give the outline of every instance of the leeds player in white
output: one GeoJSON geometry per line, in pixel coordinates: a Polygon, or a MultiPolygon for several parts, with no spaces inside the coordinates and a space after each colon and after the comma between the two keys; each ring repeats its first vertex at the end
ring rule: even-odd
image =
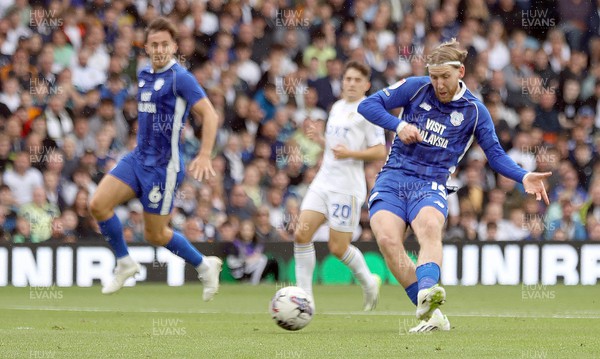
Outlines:
{"type": "Polygon", "coordinates": [[[327,220],[329,224],[330,232],[328,245],[330,252],[348,266],[362,286],[364,297],[364,310],[369,311],[376,307],[381,279],[371,273],[360,250],[351,245],[352,233],[356,227],[360,218],[361,207],[366,197],[366,183],[364,169],[364,161],[383,160],[387,155],[383,129],[369,122],[357,112],[358,105],[364,98],[370,86],[370,69],[366,65],[353,61],[346,65],[342,82],[342,98],[333,105],[326,125],[325,136],[312,132],[310,136],[325,146],[322,164],[302,203],[299,221],[295,231],[294,251],[296,280],[298,286],[303,289],[312,297],[312,279],[316,261],[315,250],[311,240],[316,230],[327,220]]]}

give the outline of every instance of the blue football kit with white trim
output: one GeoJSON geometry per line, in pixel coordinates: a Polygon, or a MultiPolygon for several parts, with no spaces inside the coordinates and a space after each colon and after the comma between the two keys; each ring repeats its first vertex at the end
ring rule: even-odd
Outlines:
{"type": "Polygon", "coordinates": [[[138,120],[137,147],[123,158],[110,173],[124,182],[132,188],[148,213],[166,215],[171,212],[175,191],[185,176],[184,164],[181,156],[182,146],[180,139],[182,129],[193,105],[207,95],[193,76],[184,68],[172,60],[167,66],[155,72],[149,67],[142,69],[138,76],[138,120]]]}
{"type": "Polygon", "coordinates": [[[384,128],[395,132],[402,121],[417,127],[423,139],[420,143],[405,144],[396,136],[386,163],[379,174],[369,198],[370,216],[379,210],[386,209],[398,215],[407,223],[411,223],[421,208],[428,206],[434,207],[447,217],[447,191],[445,187],[446,182],[475,139],[485,153],[493,170],[520,183],[527,172],[517,165],[504,151],[499,143],[490,114],[481,101],[474,96],[460,80],[458,92],[449,103],[441,103],[437,98],[429,77],[410,77],[401,81],[370,96],[359,105],[358,111],[369,121],[384,128]],[[402,111],[397,118],[386,111],[398,108],[402,111]]]}

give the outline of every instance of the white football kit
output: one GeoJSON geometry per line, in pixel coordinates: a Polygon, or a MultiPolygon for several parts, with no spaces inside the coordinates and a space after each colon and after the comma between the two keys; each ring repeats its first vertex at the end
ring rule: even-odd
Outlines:
{"type": "Polygon", "coordinates": [[[368,121],[357,112],[358,105],[363,99],[350,103],[344,100],[339,100],[332,106],[326,126],[325,135],[325,150],[321,167],[310,186],[301,206],[301,210],[312,210],[322,213],[328,218],[330,228],[342,232],[354,232],[360,218],[360,211],[366,197],[367,190],[364,169],[364,161],[353,159],[335,159],[332,149],[341,144],[351,150],[358,151],[380,144],[385,144],[384,130],[368,121]]]}

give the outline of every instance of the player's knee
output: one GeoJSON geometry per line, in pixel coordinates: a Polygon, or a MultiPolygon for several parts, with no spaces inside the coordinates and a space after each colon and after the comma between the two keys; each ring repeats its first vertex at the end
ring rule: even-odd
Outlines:
{"type": "Polygon", "coordinates": [[[432,238],[436,238],[441,236],[443,224],[441,224],[437,219],[433,218],[425,218],[419,222],[417,226],[415,226],[415,231],[418,235],[420,232],[422,238],[427,239],[432,238]]]}
{"type": "Polygon", "coordinates": [[[106,207],[98,197],[94,196],[91,200],[89,206],[89,211],[93,218],[99,221],[106,220],[109,214],[111,209],[106,207]]]}
{"type": "Polygon", "coordinates": [[[376,238],[378,245],[382,251],[388,252],[386,251],[392,250],[398,245],[399,241],[399,240],[390,234],[388,233],[380,233],[376,238]]]}
{"type": "Polygon", "coordinates": [[[310,242],[312,238],[308,231],[306,230],[305,226],[303,226],[299,224],[295,230],[294,233],[294,240],[296,243],[305,244],[310,242]]]}
{"type": "Polygon", "coordinates": [[[331,253],[339,259],[341,259],[344,255],[347,250],[348,246],[348,244],[344,242],[345,243],[340,243],[336,241],[331,240],[331,237],[328,243],[328,247],[330,252],[331,253]]]}
{"type": "Polygon", "coordinates": [[[146,241],[156,246],[163,246],[167,244],[169,242],[170,238],[169,238],[161,231],[157,231],[153,230],[145,229],[144,233],[144,237],[146,241]]]}

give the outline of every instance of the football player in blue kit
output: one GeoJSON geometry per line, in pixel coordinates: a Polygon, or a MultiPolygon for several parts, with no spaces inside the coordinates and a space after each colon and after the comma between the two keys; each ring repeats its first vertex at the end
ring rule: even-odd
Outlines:
{"type": "Polygon", "coordinates": [[[387,265],[395,277],[403,286],[412,302],[417,306],[416,317],[423,321],[410,332],[418,332],[451,329],[448,320],[437,308],[446,301],[446,292],[439,284],[442,255],[442,232],[448,212],[446,182],[475,139],[485,153],[493,170],[523,185],[527,193],[535,194],[537,199],[549,202],[543,181],[552,173],[527,172],[515,163],[500,146],[490,114],[483,104],[469,91],[461,80],[465,73],[464,61],[468,53],[459,48],[459,43],[454,40],[437,46],[429,56],[427,65],[429,76],[407,78],[370,96],[359,104],[358,112],[370,121],[397,134],[386,163],[378,175],[368,201],[371,226],[387,265]],[[407,225],[412,227],[420,246],[416,269],[404,250],[403,240],[407,225]],[[402,111],[398,117],[391,115],[388,111],[399,107],[402,111]]]}
{"type": "Polygon", "coordinates": [[[138,120],[137,147],[123,158],[101,181],[90,203],[90,211],[99,224],[100,229],[115,253],[117,262],[112,281],[103,284],[102,293],[110,294],[119,290],[126,280],[140,271],[140,265],[131,258],[123,238],[122,224],[114,211],[115,206],[134,198],[139,198],[144,208],[144,238],[152,244],[165,247],[195,267],[203,286],[203,299],[208,302],[217,293],[222,262],[216,257],[203,256],[184,236],[169,227],[175,192],[185,175],[180,138],[182,128],[191,111],[196,116],[202,119],[202,145],[198,155],[190,162],[188,170],[194,179],[201,181],[215,175],[210,157],[215,141],[218,119],[214,108],[201,87],[189,72],[175,61],[177,29],[173,23],[164,18],[157,18],[150,23],[145,32],[145,49],[152,65],[141,70],[138,77],[138,120]]]}

